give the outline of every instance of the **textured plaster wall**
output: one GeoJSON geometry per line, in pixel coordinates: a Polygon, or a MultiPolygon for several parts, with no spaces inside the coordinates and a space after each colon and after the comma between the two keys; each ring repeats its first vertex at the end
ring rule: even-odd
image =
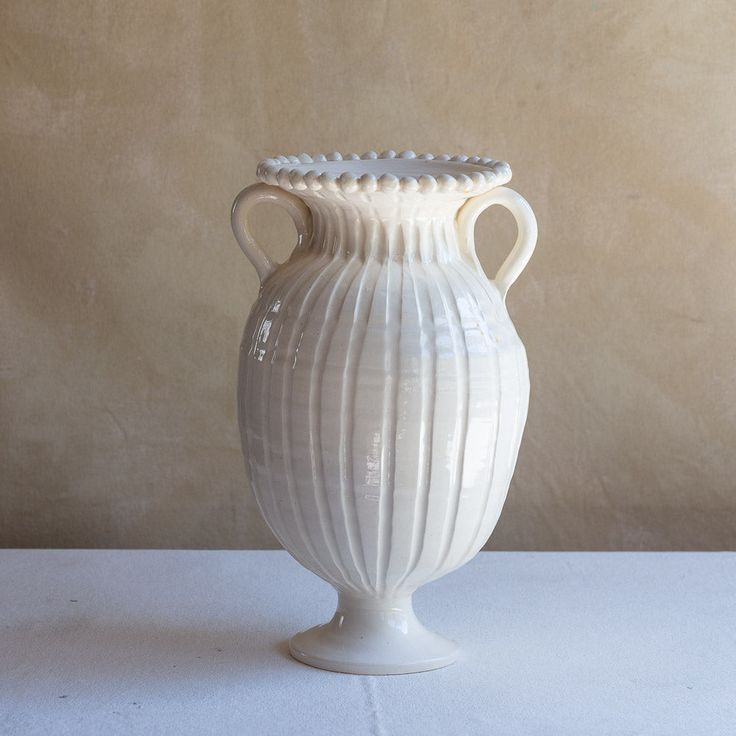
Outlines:
{"type": "MultiPolygon", "coordinates": [[[[239,336],[259,282],[228,231],[229,204],[263,157],[281,152],[383,149],[480,153],[508,159],[516,173],[513,182],[537,210],[541,236],[536,257],[509,296],[509,308],[528,351],[533,384],[529,422],[508,503],[490,546],[498,548],[736,548],[736,43],[736,6],[730,2],[565,0],[561,2],[381,2],[5,0],[0,9],[0,311],[0,545],[13,546],[273,547],[247,486],[237,436],[234,393],[239,336]]],[[[484,264],[493,272],[515,236],[510,217],[494,210],[479,220],[478,239],[484,264]]],[[[283,259],[294,234],[284,215],[265,207],[257,216],[257,230],[272,253],[283,259]]]]}

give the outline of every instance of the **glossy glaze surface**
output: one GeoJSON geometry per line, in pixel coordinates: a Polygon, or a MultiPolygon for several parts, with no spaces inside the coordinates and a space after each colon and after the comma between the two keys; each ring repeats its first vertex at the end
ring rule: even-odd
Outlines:
{"type": "Polygon", "coordinates": [[[353,616],[370,634],[371,651],[336,659],[335,628],[319,627],[291,650],[299,659],[335,670],[372,673],[416,671],[450,663],[453,647],[420,626],[403,626],[406,647],[396,646],[396,626],[387,628],[385,613],[421,585],[462,565],[479,551],[497,523],[515,464],[527,412],[529,389],[526,355],[504,305],[505,292],[529,259],[536,240],[536,225],[528,205],[515,193],[496,184],[511,177],[507,164],[486,159],[396,157],[388,154],[350,161],[328,162],[301,156],[263,162],[258,175],[280,186],[260,184],[241,193],[233,209],[234,232],[264,281],[247,323],[241,347],[239,413],[244,454],[261,511],[277,538],[302,564],[333,585],[347,601],[370,601],[375,615],[353,616]],[[519,240],[494,282],[488,279],[478,264],[472,232],[478,214],[493,203],[508,206],[519,221],[519,240]],[[297,224],[299,242],[287,263],[277,266],[260,251],[247,230],[247,208],[266,198],[280,201],[297,224]]]}

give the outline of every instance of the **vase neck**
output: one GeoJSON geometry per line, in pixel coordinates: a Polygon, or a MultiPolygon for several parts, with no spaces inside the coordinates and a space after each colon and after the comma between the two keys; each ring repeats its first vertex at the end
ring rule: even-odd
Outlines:
{"type": "Polygon", "coordinates": [[[322,198],[307,200],[312,216],[312,237],[305,247],[348,258],[357,257],[364,259],[409,259],[425,261],[444,261],[463,256],[464,244],[460,243],[457,234],[456,215],[464,200],[460,198],[439,197],[433,201],[424,197],[408,199],[398,198],[385,202],[334,201],[322,198]]]}

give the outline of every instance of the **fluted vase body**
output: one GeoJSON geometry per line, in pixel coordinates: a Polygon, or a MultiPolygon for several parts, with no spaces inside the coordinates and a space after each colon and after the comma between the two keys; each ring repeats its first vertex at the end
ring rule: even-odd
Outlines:
{"type": "MultiPolygon", "coordinates": [[[[405,672],[442,666],[455,659],[456,647],[423,628],[412,614],[410,596],[417,587],[464,564],[482,548],[497,522],[513,473],[527,412],[529,385],[525,352],[504,305],[505,291],[531,255],[528,206],[516,193],[497,187],[511,176],[506,163],[487,160],[416,158],[411,154],[379,158],[369,155],[361,159],[328,161],[326,157],[285,157],[264,162],[258,173],[267,182],[250,195],[251,200],[286,197],[301,237],[288,262],[276,267],[260,252],[263,284],[246,326],[241,347],[239,379],[239,413],[244,455],[260,510],[278,540],[303,565],[334,586],[341,596],[334,621],[293,638],[291,653],[309,664],[349,672],[405,672]],[[471,233],[477,213],[494,202],[508,206],[520,222],[519,240],[506,267],[506,279],[489,280],[480,266],[471,233]]],[[[254,245],[237,201],[233,224],[246,251],[254,245]]]]}

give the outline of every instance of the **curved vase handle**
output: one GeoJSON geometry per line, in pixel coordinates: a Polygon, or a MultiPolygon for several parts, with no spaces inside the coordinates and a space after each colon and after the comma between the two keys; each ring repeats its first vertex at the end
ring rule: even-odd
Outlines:
{"type": "Polygon", "coordinates": [[[248,216],[253,206],[264,201],[270,201],[279,204],[287,211],[294,223],[298,234],[297,246],[301,245],[311,232],[311,213],[308,207],[300,198],[275,186],[259,183],[243,189],[234,200],[231,215],[231,223],[234,234],[241,248],[257,271],[260,281],[263,282],[278,266],[257,244],[249,228],[248,216]]]}
{"type": "MultiPolygon", "coordinates": [[[[538,231],[536,219],[531,207],[524,198],[512,189],[505,187],[498,187],[485,194],[480,195],[467,201],[459,211],[457,218],[460,237],[468,244],[473,244],[475,224],[479,215],[490,206],[498,204],[507,208],[515,218],[518,230],[517,240],[512,250],[499,269],[493,281],[499,290],[504,301],[509,289],[527,265],[536,246],[538,231]]],[[[474,247],[472,248],[473,255],[477,258],[474,247]]]]}

